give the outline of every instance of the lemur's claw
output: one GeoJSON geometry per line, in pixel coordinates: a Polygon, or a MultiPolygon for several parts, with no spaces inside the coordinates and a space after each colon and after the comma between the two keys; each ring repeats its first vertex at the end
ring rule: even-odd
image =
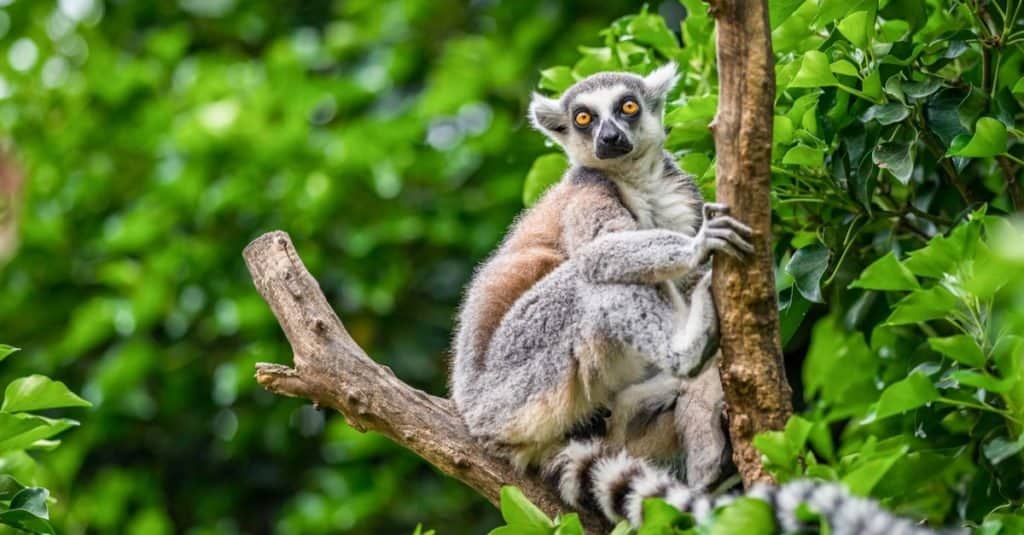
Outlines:
{"type": "Polygon", "coordinates": [[[704,203],[703,208],[704,221],[701,231],[705,238],[709,251],[720,251],[741,260],[754,253],[755,249],[750,240],[753,236],[753,229],[729,215],[729,207],[721,203],[704,203]]]}
{"type": "Polygon", "coordinates": [[[728,215],[730,211],[728,205],[721,203],[705,203],[703,206],[703,217],[705,221],[721,216],[728,215]]]}

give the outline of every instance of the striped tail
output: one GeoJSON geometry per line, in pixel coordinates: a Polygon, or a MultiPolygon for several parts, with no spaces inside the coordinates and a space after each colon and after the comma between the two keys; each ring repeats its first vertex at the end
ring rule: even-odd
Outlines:
{"type": "MultiPolygon", "coordinates": [[[[598,510],[614,522],[625,519],[635,527],[641,525],[644,499],[658,497],[680,510],[692,514],[698,523],[706,521],[714,510],[733,501],[737,495],[711,496],[703,492],[691,490],[669,472],[640,459],[631,457],[623,451],[611,452],[598,440],[573,440],[544,467],[546,475],[557,483],[563,500],[575,508],[598,510]]],[[[748,492],[747,496],[766,502],[771,506],[782,532],[792,532],[813,527],[800,520],[797,511],[802,503],[825,519],[834,535],[907,535],[966,534],[966,530],[936,531],[887,512],[872,500],[850,495],[841,484],[799,480],[781,486],[757,485],[748,492]]]]}

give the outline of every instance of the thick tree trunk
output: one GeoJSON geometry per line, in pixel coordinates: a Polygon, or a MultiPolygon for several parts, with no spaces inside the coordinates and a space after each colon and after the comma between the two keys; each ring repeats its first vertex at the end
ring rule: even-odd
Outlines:
{"type": "Polygon", "coordinates": [[[775,83],[766,0],[713,0],[711,10],[717,21],[717,59],[720,85],[718,112],[712,125],[717,153],[717,200],[730,206],[732,214],[753,228],[756,251],[752,262],[742,264],[724,254],[714,257],[713,291],[719,313],[722,351],[721,374],[727,406],[734,459],[746,487],[755,482],[771,482],[771,478],[764,470],[752,440],[758,432],[782,429],[792,411],[791,392],[784,371],[780,341],[771,241],[770,166],[775,83]]]}
{"type": "MultiPolygon", "coordinates": [[[[353,428],[379,432],[428,461],[444,473],[467,484],[497,506],[502,485],[518,486],[528,498],[551,517],[570,510],[538,475],[519,473],[503,460],[492,457],[471,437],[450,400],[433,396],[409,386],[397,378],[390,369],[375,362],[356,344],[328,303],[318,284],[302,263],[287,233],[276,231],[260,236],[245,248],[244,257],[257,289],[272,309],[291,345],[294,355],[295,369],[278,364],[261,363],[257,365],[256,378],[269,391],[279,394],[310,399],[319,406],[332,408],[342,413],[353,428]]],[[[611,526],[593,512],[580,511],[581,520],[589,533],[607,532],[611,526]]]]}

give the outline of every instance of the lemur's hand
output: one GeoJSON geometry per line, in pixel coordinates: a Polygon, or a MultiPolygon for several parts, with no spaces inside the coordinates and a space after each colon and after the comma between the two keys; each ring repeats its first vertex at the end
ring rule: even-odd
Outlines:
{"type": "Polygon", "coordinates": [[[707,260],[714,252],[722,252],[741,260],[745,260],[747,256],[753,254],[755,247],[748,241],[753,235],[752,229],[728,215],[729,209],[727,205],[718,203],[704,203],[703,208],[703,223],[697,234],[696,239],[699,249],[701,263],[707,260]]]}

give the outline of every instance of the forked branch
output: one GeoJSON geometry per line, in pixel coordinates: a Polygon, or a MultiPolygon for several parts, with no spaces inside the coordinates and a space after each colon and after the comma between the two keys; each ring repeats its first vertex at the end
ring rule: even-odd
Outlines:
{"type": "MultiPolygon", "coordinates": [[[[358,430],[379,432],[426,460],[444,473],[465,483],[497,506],[502,485],[514,485],[551,517],[570,510],[537,474],[517,472],[504,460],[489,455],[470,435],[450,400],[434,396],[413,388],[397,378],[390,368],[376,363],[355,343],[327,301],[318,284],[303,264],[286,232],[274,231],[259,237],[245,248],[244,257],[257,289],[271,308],[291,345],[294,355],[295,368],[277,364],[261,363],[257,365],[256,379],[266,389],[277,394],[308,399],[320,406],[337,410],[358,430]]],[[[601,517],[588,511],[580,511],[580,517],[588,532],[608,532],[609,526],[601,517]]]]}

